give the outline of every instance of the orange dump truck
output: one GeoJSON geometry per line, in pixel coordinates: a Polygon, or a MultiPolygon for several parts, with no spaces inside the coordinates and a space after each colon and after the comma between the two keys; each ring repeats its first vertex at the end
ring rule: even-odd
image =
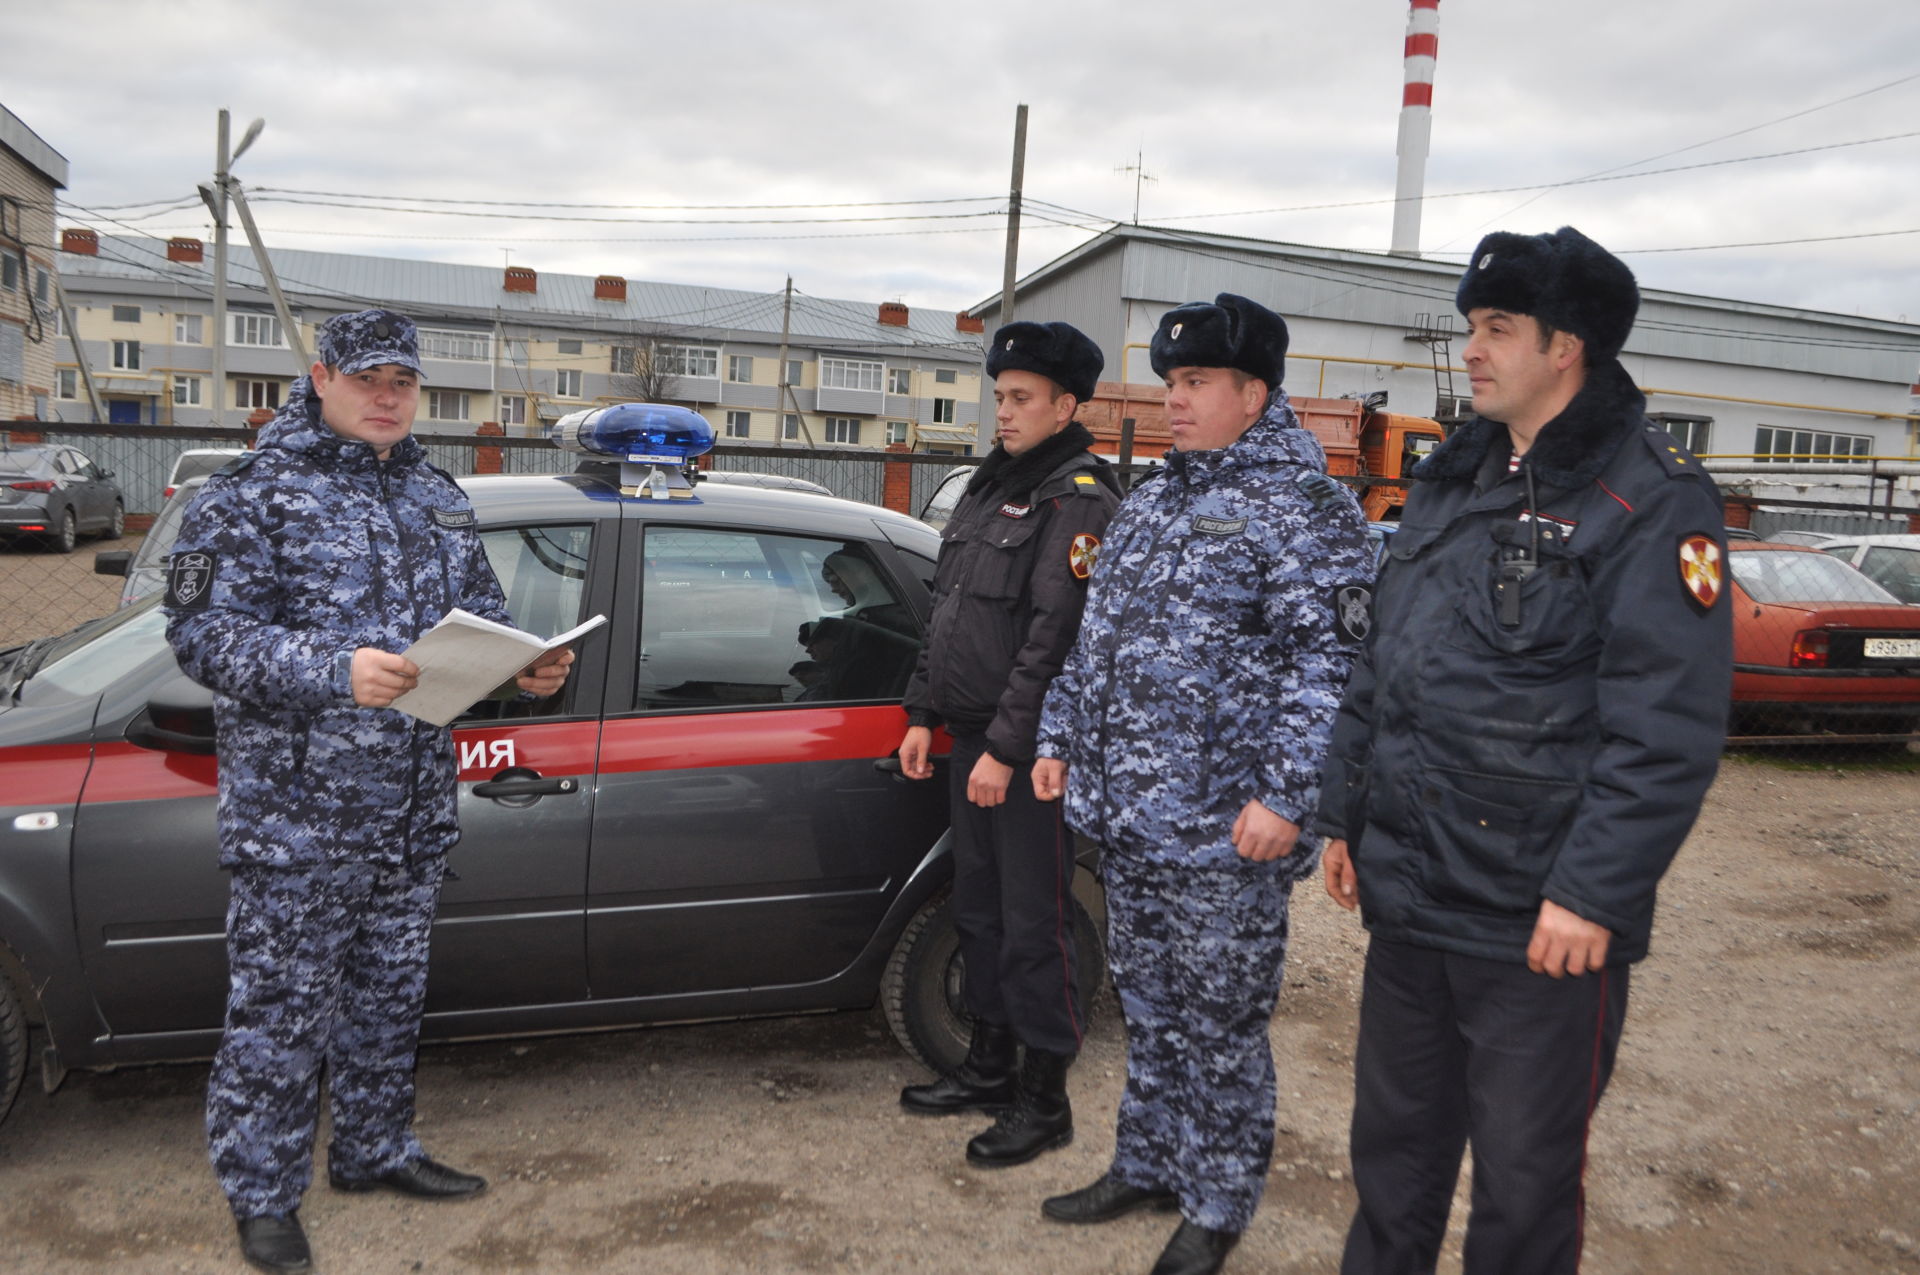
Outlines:
{"type": "MultiPolygon", "coordinates": [[[[1377,410],[1384,400],[1291,397],[1291,404],[1302,425],[1315,433],[1326,452],[1329,472],[1336,476],[1366,476],[1395,479],[1405,478],[1416,463],[1444,440],[1445,430],[1435,420],[1377,410]]],[[[1096,437],[1095,451],[1116,458],[1125,421],[1133,421],[1133,457],[1156,457],[1172,445],[1164,417],[1164,386],[1102,381],[1079,417],[1096,437]]],[[[1405,501],[1405,488],[1397,484],[1368,485],[1361,493],[1363,511],[1369,520],[1396,520],[1405,501]]]]}

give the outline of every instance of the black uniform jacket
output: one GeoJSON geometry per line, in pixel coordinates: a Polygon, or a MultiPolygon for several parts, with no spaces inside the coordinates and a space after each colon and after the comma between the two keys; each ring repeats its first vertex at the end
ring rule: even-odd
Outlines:
{"type": "Polygon", "coordinates": [[[1350,843],[1365,924],[1377,936],[1485,958],[1523,961],[1544,897],[1612,930],[1609,964],[1633,962],[1646,954],[1658,883],[1695,819],[1720,757],[1731,688],[1731,629],[1722,505],[1714,483],[1669,434],[1644,420],[1644,398],[1615,360],[1594,368],[1577,398],[1539,433],[1518,474],[1509,475],[1510,442],[1504,426],[1476,418],[1422,463],[1375,591],[1375,622],[1337,717],[1317,828],[1350,843]]]}
{"type": "Polygon", "coordinates": [[[1098,542],[1120,501],[1113,469],[1089,451],[1093,438],[1083,425],[1075,422],[1016,458],[997,447],[984,461],[943,532],[929,636],[903,700],[911,723],[985,734],[989,751],[1004,764],[1031,762],[1043,699],[1075,640],[1098,542]]]}

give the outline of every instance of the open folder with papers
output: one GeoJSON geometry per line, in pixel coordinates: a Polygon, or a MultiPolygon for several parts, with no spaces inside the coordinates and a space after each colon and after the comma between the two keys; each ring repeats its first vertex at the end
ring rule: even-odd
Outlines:
{"type": "Polygon", "coordinates": [[[395,698],[391,707],[442,727],[479,700],[485,698],[544,653],[565,646],[606,622],[602,614],[546,641],[530,633],[455,608],[402,654],[421,669],[416,687],[395,698]]]}

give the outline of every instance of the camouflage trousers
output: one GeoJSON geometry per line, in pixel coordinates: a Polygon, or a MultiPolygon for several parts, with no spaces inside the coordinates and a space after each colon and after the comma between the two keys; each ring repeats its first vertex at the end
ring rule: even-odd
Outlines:
{"type": "Polygon", "coordinates": [[[1132,1186],[1173,1191],[1185,1220],[1216,1230],[1245,1231],[1260,1200],[1274,1145],[1276,1086],[1269,1034],[1287,946],[1291,874],[1278,864],[1237,863],[1223,868],[1150,863],[1108,848],[1101,859],[1108,912],[1110,968],[1124,1017],[1128,1048],[1127,1079],[1118,1115],[1111,1176],[1132,1186]]]}
{"type": "Polygon", "coordinates": [[[412,1132],[415,1058],[424,998],[430,930],[446,861],[436,854],[406,865],[340,864],[305,867],[241,867],[233,870],[227,929],[230,981],[225,1030],[210,1076],[206,1118],[210,1155],[219,1183],[237,1217],[283,1215],[297,1208],[311,1180],[321,1067],[328,1068],[332,1123],[329,1164],[347,1177],[379,1176],[422,1155],[412,1132]]]}

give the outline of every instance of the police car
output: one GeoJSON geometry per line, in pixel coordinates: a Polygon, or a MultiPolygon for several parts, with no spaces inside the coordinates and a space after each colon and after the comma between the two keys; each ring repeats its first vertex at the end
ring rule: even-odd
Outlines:
{"type": "MultiPolygon", "coordinates": [[[[950,870],[945,781],[908,782],[890,756],[906,728],[899,698],[921,640],[939,536],[926,525],[893,512],[817,494],[688,480],[683,464],[711,444],[711,430],[692,412],[628,405],[570,417],[555,433],[590,457],[581,474],[463,478],[511,612],[523,628],[548,635],[600,613],[610,622],[583,638],[565,691],[542,703],[484,703],[455,722],[461,828],[434,932],[425,1032],[432,1040],[873,1006],[878,999],[903,1047],[936,1068],[958,1064],[970,1029],[959,1008],[962,973],[944,903],[950,870]]],[[[156,595],[66,635],[0,653],[0,1116],[29,1068],[27,1024],[37,1025],[41,1079],[50,1089],[65,1071],[211,1056],[224,1008],[226,876],[217,866],[211,697],[177,669],[156,595]]],[[[1078,920],[1084,970],[1104,969],[1097,934],[1083,910],[1078,920]]]]}

